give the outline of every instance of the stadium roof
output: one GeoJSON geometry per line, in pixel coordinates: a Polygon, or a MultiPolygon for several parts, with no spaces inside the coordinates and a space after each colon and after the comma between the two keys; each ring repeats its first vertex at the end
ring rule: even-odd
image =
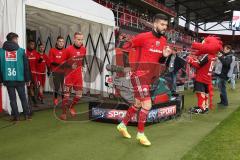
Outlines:
{"type": "Polygon", "coordinates": [[[179,16],[187,17],[187,12],[191,13],[190,14],[189,19],[190,17],[190,21],[197,22],[195,21],[202,22],[214,22],[231,21],[232,17],[232,11],[235,10],[240,10],[239,5],[240,7],[240,0],[165,0],[165,5],[173,9],[176,9],[177,4],[179,4],[179,16]]]}

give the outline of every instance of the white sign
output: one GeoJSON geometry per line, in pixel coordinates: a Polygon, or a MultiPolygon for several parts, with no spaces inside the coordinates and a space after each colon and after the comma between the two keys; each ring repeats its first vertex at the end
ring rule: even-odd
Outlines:
{"type": "Polygon", "coordinates": [[[235,30],[240,31],[240,11],[233,11],[232,26],[232,30],[235,30]]]}

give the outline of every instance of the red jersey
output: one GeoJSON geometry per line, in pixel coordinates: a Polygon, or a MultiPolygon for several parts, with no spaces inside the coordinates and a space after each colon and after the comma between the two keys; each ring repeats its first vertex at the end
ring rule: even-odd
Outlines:
{"type": "Polygon", "coordinates": [[[78,65],[77,66],[77,68],[73,70],[72,68],[70,72],[67,76],[69,77],[76,78],[77,78],[77,79],[82,77],[82,66],[83,58],[85,57],[86,53],[86,48],[82,46],[80,48],[76,48],[76,47],[72,45],[70,46],[66,49],[67,59],[67,64],[71,66],[74,64],[78,65]]]}
{"type": "Polygon", "coordinates": [[[45,74],[46,72],[46,67],[49,67],[49,61],[48,56],[44,53],[42,54],[38,53],[37,64],[37,73],[40,74],[45,74]]]}
{"type": "Polygon", "coordinates": [[[166,37],[162,36],[159,38],[155,37],[152,32],[147,32],[139,34],[134,38],[132,40],[132,47],[135,48],[136,48],[136,53],[137,55],[136,60],[138,63],[147,62],[155,63],[159,63],[160,58],[163,56],[163,50],[167,43],[166,37]]]}
{"type": "Polygon", "coordinates": [[[207,84],[212,84],[212,73],[214,65],[215,59],[216,61],[216,56],[214,55],[210,55],[206,54],[197,58],[201,58],[199,59],[198,59],[190,57],[188,58],[188,62],[193,66],[196,68],[196,75],[195,80],[202,83],[207,84]]]}
{"type": "Polygon", "coordinates": [[[27,49],[26,54],[30,65],[30,69],[32,73],[36,73],[37,71],[37,67],[36,69],[37,65],[37,62],[38,54],[36,50],[33,50],[31,51],[27,49]]]}
{"type": "MultiPolygon", "coordinates": [[[[139,34],[134,38],[132,39],[130,48],[131,47],[136,49],[134,61],[137,63],[131,63],[130,66],[132,68],[132,72],[136,72],[134,74],[138,76],[141,79],[145,79],[141,81],[141,85],[146,84],[150,84],[153,80],[154,82],[153,77],[158,77],[161,71],[162,67],[161,68],[159,62],[163,55],[163,50],[167,43],[166,37],[162,36],[158,38],[151,32],[146,32],[144,33],[139,34]]],[[[134,52],[130,52],[130,54],[135,52],[133,51],[134,52]]]]}
{"type": "Polygon", "coordinates": [[[62,72],[64,71],[60,69],[60,66],[62,64],[66,61],[67,57],[66,53],[66,49],[62,49],[52,48],[49,50],[49,63],[52,71],[55,72],[62,72]],[[59,65],[59,66],[55,65],[52,64],[54,63],[59,65]]]}

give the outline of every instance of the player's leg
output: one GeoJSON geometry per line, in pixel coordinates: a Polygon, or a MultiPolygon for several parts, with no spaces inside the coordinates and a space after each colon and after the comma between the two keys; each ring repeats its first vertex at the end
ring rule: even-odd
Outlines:
{"type": "Polygon", "coordinates": [[[207,93],[205,92],[208,90],[208,86],[207,85],[200,82],[198,82],[196,81],[194,85],[194,91],[196,92],[197,100],[197,106],[191,108],[190,111],[190,112],[199,114],[200,113],[206,113],[207,109],[206,111],[206,101],[205,101],[207,97],[206,96],[207,93]]]}
{"type": "Polygon", "coordinates": [[[118,131],[120,132],[123,137],[127,138],[131,138],[131,136],[128,132],[126,127],[128,123],[131,119],[137,112],[141,106],[140,97],[139,87],[137,86],[136,79],[138,79],[137,75],[134,72],[131,76],[131,82],[134,90],[135,104],[134,104],[128,108],[127,112],[121,123],[117,126],[118,131]]]}
{"type": "Polygon", "coordinates": [[[35,98],[35,87],[37,83],[37,75],[33,73],[30,75],[32,76],[32,80],[30,85],[29,88],[30,96],[32,101],[36,106],[37,102],[35,98]]]}
{"type": "Polygon", "coordinates": [[[205,106],[206,94],[203,92],[198,92],[197,90],[196,94],[197,98],[197,103],[199,108],[203,110],[205,110],[205,106]]]}
{"type": "Polygon", "coordinates": [[[139,141],[142,145],[149,146],[151,145],[151,143],[146,136],[145,137],[144,130],[145,124],[147,120],[148,114],[152,106],[151,98],[150,97],[146,97],[141,103],[142,108],[141,109],[139,112],[138,119],[138,127],[137,140],[139,140],[139,141]]]}
{"type": "Polygon", "coordinates": [[[62,98],[63,101],[64,95],[64,74],[62,73],[60,73],[59,78],[60,85],[59,86],[61,87],[61,91],[60,94],[62,98]]]}
{"type": "Polygon", "coordinates": [[[39,97],[42,104],[43,104],[43,98],[44,100],[43,92],[45,84],[45,81],[46,75],[40,75],[39,78],[39,83],[40,81],[39,88],[39,97]]]}
{"type": "MultiPolygon", "coordinates": [[[[58,91],[59,93],[60,84],[61,80],[60,82],[60,73],[53,72],[53,76],[54,90],[54,105],[57,105],[58,103],[58,93],[59,95],[58,91]]],[[[63,88],[62,89],[63,91],[63,88]]]]}
{"type": "Polygon", "coordinates": [[[118,131],[122,134],[123,137],[127,138],[131,138],[131,135],[128,133],[126,125],[127,127],[128,123],[131,119],[137,112],[141,107],[141,103],[139,99],[135,99],[135,104],[134,104],[128,108],[127,112],[121,123],[117,126],[118,131]]]}
{"type": "Polygon", "coordinates": [[[78,87],[73,87],[75,91],[76,94],[75,95],[69,108],[69,109],[71,116],[75,117],[76,115],[77,114],[75,109],[74,106],[78,103],[82,96],[82,88],[78,87]]]}
{"type": "Polygon", "coordinates": [[[62,113],[60,117],[60,119],[65,120],[67,119],[67,108],[69,107],[67,107],[70,96],[71,86],[65,85],[64,93],[64,97],[62,103],[62,113]]]}
{"type": "Polygon", "coordinates": [[[205,106],[206,110],[209,110],[209,94],[207,92],[205,95],[205,106]]]}

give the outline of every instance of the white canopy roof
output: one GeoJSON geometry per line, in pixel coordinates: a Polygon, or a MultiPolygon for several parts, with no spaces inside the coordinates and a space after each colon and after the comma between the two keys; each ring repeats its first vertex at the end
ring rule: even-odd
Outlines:
{"type": "Polygon", "coordinates": [[[25,4],[31,6],[38,8],[45,9],[47,10],[56,12],[75,17],[103,24],[110,26],[115,26],[114,17],[113,12],[109,9],[91,0],[26,0],[25,4]]]}
{"type": "MultiPolygon", "coordinates": [[[[45,19],[42,19],[42,21],[38,21],[41,25],[45,25],[40,22],[48,21],[47,24],[45,23],[46,26],[53,27],[53,23],[58,26],[59,25],[74,24],[74,23],[78,24],[84,20],[85,21],[96,23],[110,27],[114,27],[115,25],[113,12],[109,9],[91,0],[0,0],[0,48],[8,32],[14,32],[18,34],[20,38],[19,39],[19,44],[21,47],[25,47],[26,33],[26,19],[25,15],[34,15],[30,17],[30,21],[33,16],[35,22],[37,21],[37,17],[39,14],[43,16],[49,16],[45,19]],[[38,10],[36,15],[30,11],[36,11],[37,7],[38,8],[46,11],[41,14],[38,10]],[[54,16],[45,14],[51,12],[59,13],[55,15],[55,19],[49,20],[54,16]],[[68,16],[70,17],[67,20],[66,17],[68,16]],[[63,20],[61,24],[59,20],[63,20]],[[66,15],[61,17],[60,15],[66,15]]],[[[36,23],[33,24],[36,26],[36,23]]]]}

